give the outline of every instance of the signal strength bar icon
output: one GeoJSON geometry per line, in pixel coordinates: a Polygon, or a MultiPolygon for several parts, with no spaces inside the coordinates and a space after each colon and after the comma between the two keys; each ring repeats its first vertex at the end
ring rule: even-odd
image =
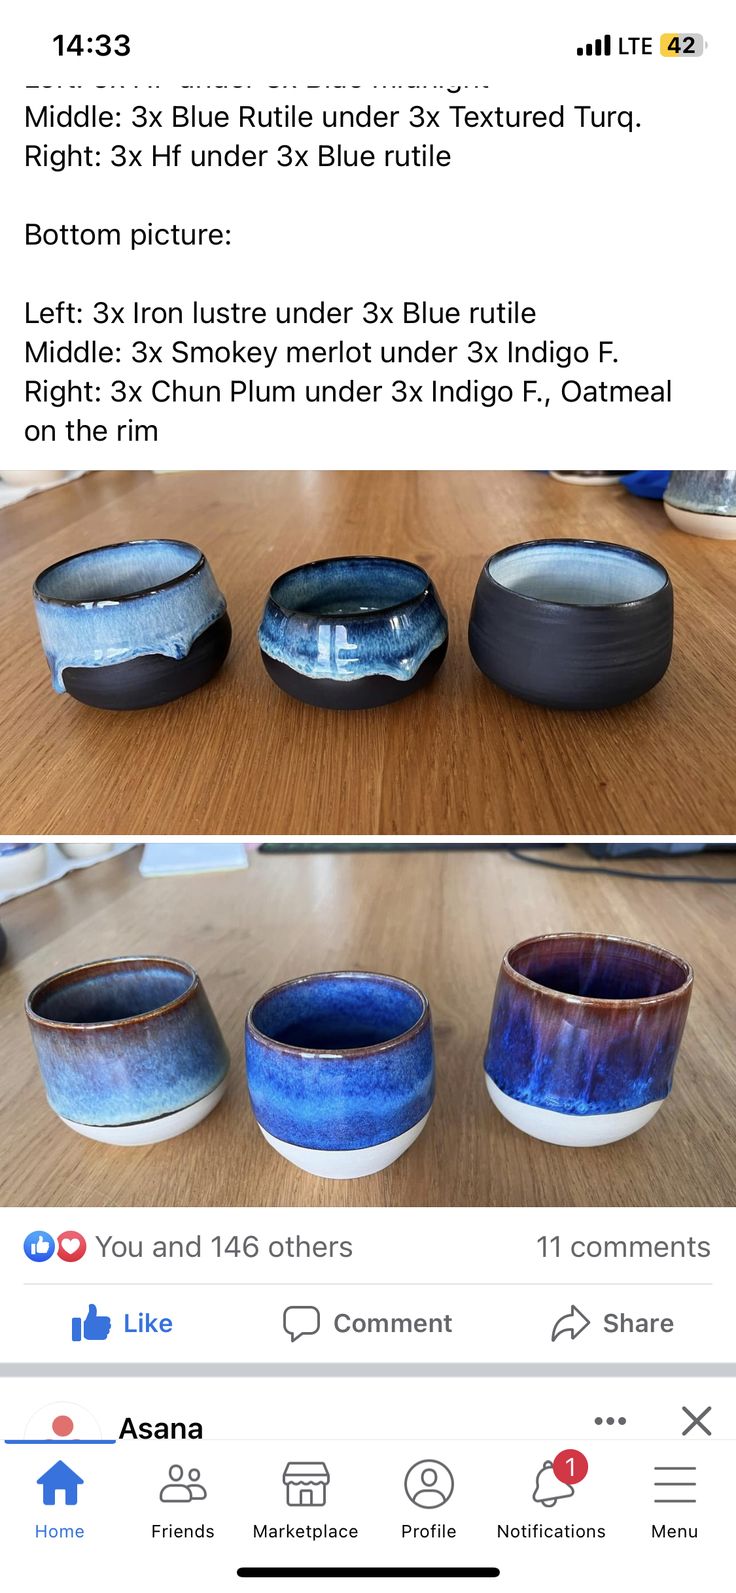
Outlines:
{"type": "Polygon", "coordinates": [[[603,37],[587,43],[583,46],[578,46],[576,52],[578,56],[610,56],[611,52],[611,35],[607,33],[603,37]]]}

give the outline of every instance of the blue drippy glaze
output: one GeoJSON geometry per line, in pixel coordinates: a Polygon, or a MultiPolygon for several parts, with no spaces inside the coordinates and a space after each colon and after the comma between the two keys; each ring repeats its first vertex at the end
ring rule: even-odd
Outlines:
{"type": "Polygon", "coordinates": [[[630,1110],[665,1098],[671,1090],[675,1064],[689,1005],[691,981],[686,965],[652,948],[601,937],[552,936],[514,948],[503,964],[497,986],[484,1064],[487,1074],[504,1093],[521,1102],[570,1115],[585,1116],[630,1110]],[[524,953],[527,965],[519,979],[518,953],[524,953]],[[535,963],[534,945],[541,946],[541,967],[535,963]],[[636,951],[649,954],[636,966],[636,951]],[[553,943],[562,949],[556,963],[553,943]],[[546,989],[530,980],[545,981],[546,989]]]}
{"type": "Polygon", "coordinates": [[[448,634],[446,614],[425,571],[407,562],[386,558],[352,557],[318,561],[285,573],[275,582],[267,600],[259,631],[259,646],[268,656],[315,680],[359,680],[376,674],[404,681],[412,679],[432,651],[444,644],[448,634]]]}
{"type": "Polygon", "coordinates": [[[247,1017],[245,1041],[248,1086],[254,1113],[261,1127],[278,1139],[303,1147],[330,1150],[352,1150],[383,1143],[414,1127],[429,1112],[434,1096],[434,1055],[430,1010],[421,993],[402,981],[371,973],[319,974],[281,986],[259,999],[247,1017]]]}
{"type": "Polygon", "coordinates": [[[186,542],[159,539],[113,545],[75,556],[49,568],[38,577],[34,587],[35,613],[55,692],[64,693],[63,671],[67,668],[109,666],[153,654],[178,659],[186,657],[197,638],[226,611],[226,601],[200,551],[186,542]]]}
{"type": "Polygon", "coordinates": [[[736,515],[736,470],[724,471],[675,471],[671,474],[664,496],[666,502],[676,507],[695,512],[719,514],[731,516],[736,515]]]}
{"type": "Polygon", "coordinates": [[[58,975],[36,988],[27,999],[26,1010],[50,1105],[60,1116],[85,1125],[118,1125],[146,1121],[191,1105],[213,1090],[227,1074],[230,1060],[219,1027],[197,975],[184,964],[143,958],[94,964],[58,975]]]}

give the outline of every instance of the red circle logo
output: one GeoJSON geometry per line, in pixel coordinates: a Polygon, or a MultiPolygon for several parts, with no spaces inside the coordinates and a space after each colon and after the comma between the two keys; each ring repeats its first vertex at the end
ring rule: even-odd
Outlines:
{"type": "Polygon", "coordinates": [[[588,1473],[588,1461],[583,1453],[575,1449],[566,1449],[559,1452],[553,1462],[553,1471],[556,1479],[574,1486],[583,1481],[588,1473]]]}
{"type": "Polygon", "coordinates": [[[59,1234],[57,1241],[57,1255],[60,1260],[68,1262],[76,1262],[84,1256],[87,1247],[85,1238],[81,1233],[70,1230],[59,1234]]]}

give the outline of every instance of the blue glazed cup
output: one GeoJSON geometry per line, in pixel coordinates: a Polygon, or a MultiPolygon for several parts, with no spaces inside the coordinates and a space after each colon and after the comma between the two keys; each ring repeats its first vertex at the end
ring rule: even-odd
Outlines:
{"type": "Polygon", "coordinates": [[[248,1086],[254,1114],[269,1144],[301,1169],[329,1178],[353,1178],[382,1170],[398,1158],[418,1137],[427,1120],[434,1096],[434,1050],[430,1009],[426,997],[414,985],[387,975],[358,972],[312,974],[272,988],[255,1002],[246,1018],[245,1045],[248,1086]]]}
{"type": "Polygon", "coordinates": [[[492,1101],[510,1122],[532,1136],[557,1144],[573,1146],[600,1145],[629,1136],[649,1122],[671,1091],[675,1064],[688,1012],[693,982],[693,971],[683,959],[658,947],[617,937],[570,933],[541,935],[521,942],[506,953],[499,973],[484,1064],[487,1085],[492,1101]]]}
{"type": "Polygon", "coordinates": [[[135,957],[94,962],[58,973],[35,987],[26,1000],[26,1011],[49,1103],[62,1121],[85,1136],[113,1144],[146,1144],[170,1138],[197,1124],[217,1105],[225,1090],[229,1059],[223,1038],[197,973],[185,963],[169,958],[135,957]]]}
{"type": "Polygon", "coordinates": [[[448,646],[447,616],[426,570],[401,559],[377,557],[347,557],[321,560],[292,569],[279,577],[270,590],[258,634],[264,667],[278,686],[294,697],[317,706],[333,708],[369,708],[394,702],[427,684],[440,667],[448,646]]]}
{"type": "Polygon", "coordinates": [[[35,613],[54,688],[90,705],[112,709],[130,709],[157,706],[186,694],[209,680],[221,666],[229,649],[232,632],[225,599],[202,552],[187,542],[162,539],[108,545],[69,557],[45,569],[34,582],[35,613]]]}
{"type": "Polygon", "coordinates": [[[664,495],[665,510],[670,520],[680,529],[689,533],[717,539],[731,539],[736,537],[736,470],[724,471],[674,471],[670,476],[664,495]]]}

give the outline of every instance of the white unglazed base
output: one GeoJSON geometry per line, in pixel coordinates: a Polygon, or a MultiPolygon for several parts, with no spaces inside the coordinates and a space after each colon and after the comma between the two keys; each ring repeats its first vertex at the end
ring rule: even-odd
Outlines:
{"type": "Polygon", "coordinates": [[[621,477],[617,475],[605,475],[566,473],[555,471],[549,471],[550,476],[566,484],[573,484],[595,486],[615,485],[620,482],[621,477]]]}
{"type": "Polygon", "coordinates": [[[419,1137],[429,1117],[429,1112],[410,1129],[390,1140],[373,1146],[350,1150],[324,1150],[297,1146],[274,1137],[261,1127],[261,1131],[269,1144],[286,1159],[304,1171],[327,1179],[344,1180],[362,1177],[380,1172],[397,1160],[419,1137]]]}
{"type": "Polygon", "coordinates": [[[227,1083],[227,1076],[209,1093],[195,1102],[174,1112],[150,1120],[120,1125],[86,1125],[60,1116],[60,1121],[83,1136],[104,1143],[122,1146],[137,1146],[161,1142],[176,1137],[194,1127],[210,1114],[223,1097],[227,1083]]]}
{"type": "Polygon", "coordinates": [[[702,512],[681,508],[671,504],[664,500],[665,512],[672,523],[679,529],[687,533],[713,539],[736,539],[736,515],[730,515],[702,512]]]}
{"type": "Polygon", "coordinates": [[[522,1103],[502,1091],[486,1073],[486,1083],[491,1100],[505,1118],[515,1127],[530,1136],[546,1142],[569,1147],[599,1146],[629,1137],[650,1122],[663,1103],[659,1100],[638,1108],[602,1114],[576,1115],[563,1113],[522,1103]]]}

